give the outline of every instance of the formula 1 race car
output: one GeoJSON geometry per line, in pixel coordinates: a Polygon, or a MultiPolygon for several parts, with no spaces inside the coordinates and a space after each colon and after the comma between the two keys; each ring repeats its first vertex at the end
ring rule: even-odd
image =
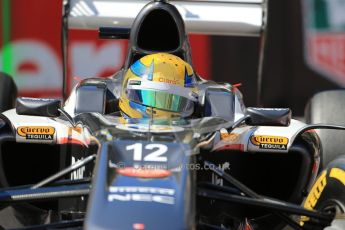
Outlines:
{"type": "MultiPolygon", "coordinates": [[[[7,76],[1,76],[9,88],[2,98],[0,121],[0,205],[0,225],[5,228],[40,229],[256,229],[281,229],[291,227],[295,229],[323,229],[328,226],[335,228],[345,223],[339,219],[344,212],[344,198],[345,166],[341,157],[319,170],[321,151],[321,143],[315,129],[322,128],[345,130],[344,126],[328,125],[309,125],[291,118],[290,108],[246,108],[239,90],[231,84],[207,81],[196,75],[196,100],[194,104],[197,115],[188,118],[154,119],[150,117],[133,119],[121,115],[118,107],[124,75],[133,63],[146,55],[155,53],[172,54],[191,64],[190,48],[184,22],[190,30],[205,30],[210,26],[215,34],[230,28],[222,24],[212,28],[214,20],[207,20],[196,13],[198,9],[203,12],[211,7],[222,9],[226,7],[254,11],[258,8],[263,13],[261,1],[223,2],[198,2],[178,1],[171,4],[165,1],[153,1],[144,6],[133,18],[132,28],[100,28],[100,37],[129,39],[129,48],[126,62],[123,69],[110,78],[104,79],[91,78],[78,83],[62,106],[58,99],[18,98],[14,109],[6,110],[13,105],[15,86],[7,76]],[[186,20],[182,17],[180,7],[195,18],[186,20]],[[160,28],[159,38],[153,28],[160,28]]],[[[99,11],[94,17],[77,16],[69,20],[65,13],[64,19],[73,25],[96,26],[115,20],[99,11]]],[[[251,34],[261,30],[261,24],[251,25],[242,22],[232,24],[238,34],[251,34]]],[[[127,1],[103,1],[109,13],[112,4],[127,5],[127,1]]],[[[65,12],[73,14],[73,8],[79,5],[77,0],[65,5],[65,12]]],[[[91,6],[102,1],[81,1],[91,6]]],[[[143,6],[142,1],[137,1],[135,6],[143,6]]]]}

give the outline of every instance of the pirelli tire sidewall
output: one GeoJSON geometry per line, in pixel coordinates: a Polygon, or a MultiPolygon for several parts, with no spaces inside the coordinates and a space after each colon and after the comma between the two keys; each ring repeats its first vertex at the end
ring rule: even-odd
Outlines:
{"type": "Polygon", "coordinates": [[[337,204],[337,211],[344,212],[345,210],[345,155],[342,155],[331,162],[327,165],[326,169],[321,172],[318,177],[316,181],[312,187],[303,205],[306,209],[322,210],[324,211],[329,209],[333,205],[337,204]]]}

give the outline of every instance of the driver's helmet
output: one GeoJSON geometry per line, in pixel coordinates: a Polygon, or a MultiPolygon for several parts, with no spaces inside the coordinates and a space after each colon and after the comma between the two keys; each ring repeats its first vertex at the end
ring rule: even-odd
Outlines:
{"type": "Polygon", "coordinates": [[[194,105],[197,101],[197,95],[195,85],[195,79],[193,70],[191,66],[180,58],[171,54],[163,53],[158,53],[145,56],[133,64],[128,70],[124,77],[121,94],[119,102],[119,107],[124,117],[135,118],[183,118],[192,115],[194,109],[194,105]]]}

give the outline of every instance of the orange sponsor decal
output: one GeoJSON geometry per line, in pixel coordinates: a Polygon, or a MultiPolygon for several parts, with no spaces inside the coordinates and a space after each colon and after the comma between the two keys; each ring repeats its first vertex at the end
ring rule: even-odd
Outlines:
{"type": "Polygon", "coordinates": [[[178,85],[178,80],[173,79],[175,80],[173,80],[161,77],[158,79],[159,82],[172,84],[177,85],[178,85]]]}
{"type": "Polygon", "coordinates": [[[122,175],[125,176],[133,177],[148,178],[158,178],[167,177],[171,175],[171,171],[162,169],[149,169],[141,168],[127,167],[125,168],[117,169],[117,172],[122,175]]]}
{"type": "Polygon", "coordinates": [[[55,133],[55,129],[54,127],[46,126],[22,126],[17,128],[17,132],[19,136],[24,137],[27,139],[36,140],[53,140],[54,135],[55,133]]]}

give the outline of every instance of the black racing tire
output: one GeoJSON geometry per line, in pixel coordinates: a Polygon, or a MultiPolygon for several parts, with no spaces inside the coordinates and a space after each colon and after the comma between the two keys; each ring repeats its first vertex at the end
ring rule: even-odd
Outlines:
{"type": "MultiPolygon", "coordinates": [[[[320,174],[314,184],[310,190],[308,195],[303,205],[305,208],[310,209],[317,210],[334,215],[334,216],[345,213],[345,155],[343,155],[330,162],[320,174]]],[[[316,227],[311,228],[308,220],[306,220],[305,225],[309,229],[320,229],[316,227]]]]}
{"type": "Polygon", "coordinates": [[[6,111],[15,107],[15,103],[17,95],[17,88],[13,78],[8,75],[4,73],[0,72],[0,113],[6,111]]]}
{"type": "MultiPolygon", "coordinates": [[[[345,90],[331,90],[322,92],[321,92],[313,96],[307,105],[305,111],[305,117],[306,123],[311,124],[320,124],[318,123],[328,124],[345,125],[345,90]]],[[[345,153],[345,131],[337,130],[328,130],[324,129],[317,131],[321,140],[322,149],[320,170],[321,169],[325,168],[327,164],[339,156],[345,153]]]]}

